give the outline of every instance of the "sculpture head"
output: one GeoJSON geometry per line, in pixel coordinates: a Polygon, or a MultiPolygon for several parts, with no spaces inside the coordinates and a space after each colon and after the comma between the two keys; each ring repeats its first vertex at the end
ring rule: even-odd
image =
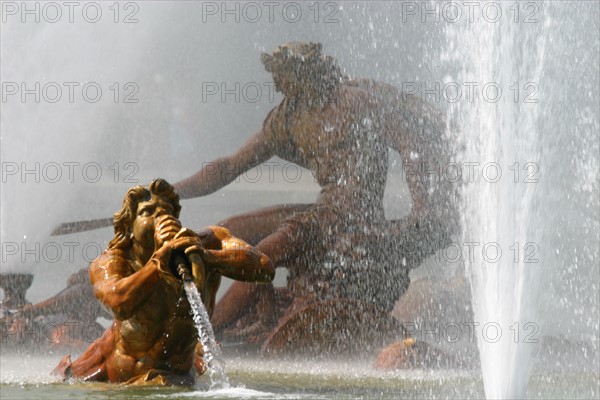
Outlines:
{"type": "Polygon", "coordinates": [[[156,179],[149,184],[148,187],[138,186],[129,189],[123,201],[122,209],[118,212],[114,214],[114,228],[115,236],[108,245],[108,249],[124,249],[130,247],[134,239],[138,241],[145,242],[150,246],[152,235],[154,229],[153,218],[163,213],[168,213],[178,219],[181,208],[179,201],[179,196],[175,191],[172,185],[163,179],[156,179]]]}
{"type": "Polygon", "coordinates": [[[25,297],[26,293],[33,281],[33,274],[21,273],[2,273],[0,276],[0,286],[4,293],[4,298],[0,304],[0,317],[2,316],[1,309],[16,309],[31,303],[25,297]]]}
{"type": "Polygon", "coordinates": [[[321,43],[289,42],[281,45],[271,54],[261,53],[261,61],[268,72],[272,73],[276,90],[281,92],[287,97],[294,97],[304,94],[321,97],[330,95],[333,90],[337,88],[344,78],[336,61],[333,57],[321,54],[322,47],[321,43]]]}

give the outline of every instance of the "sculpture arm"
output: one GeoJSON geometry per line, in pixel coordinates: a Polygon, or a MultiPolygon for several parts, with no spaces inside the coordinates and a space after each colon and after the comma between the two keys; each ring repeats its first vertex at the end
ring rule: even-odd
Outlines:
{"type": "Polygon", "coordinates": [[[204,243],[208,243],[213,242],[215,238],[220,241],[218,249],[205,248],[202,257],[205,263],[209,265],[216,272],[231,279],[248,282],[255,282],[268,283],[272,281],[275,275],[275,271],[269,259],[266,255],[244,241],[238,238],[234,237],[228,229],[216,226],[211,226],[206,230],[211,232],[208,236],[205,232],[201,234],[204,243]],[[208,239],[212,236],[213,240],[208,239]]]}
{"type": "MultiPolygon", "coordinates": [[[[399,102],[399,109],[393,113],[387,110],[382,118],[383,122],[383,130],[386,142],[388,146],[399,153],[403,161],[404,175],[411,194],[413,205],[411,214],[417,218],[423,217],[431,211],[431,204],[428,198],[427,185],[430,178],[429,172],[442,162],[437,150],[440,146],[445,146],[441,142],[445,127],[444,117],[433,107],[415,96],[402,94],[398,92],[391,101],[399,102]]],[[[382,107],[386,109],[385,103],[382,107]]]]}
{"type": "Polygon", "coordinates": [[[202,295],[203,303],[205,304],[209,317],[213,317],[212,316],[216,303],[216,297],[221,281],[221,275],[217,273],[211,273],[207,275],[205,287],[203,289],[202,295]]]}
{"type": "Polygon", "coordinates": [[[215,271],[224,276],[238,281],[268,283],[274,279],[275,271],[270,262],[269,258],[264,254],[260,253],[251,246],[245,247],[240,246],[236,249],[218,250],[207,250],[204,259],[215,267],[215,271]]]}
{"type": "Polygon", "coordinates": [[[155,259],[151,259],[143,268],[131,274],[132,270],[127,260],[110,252],[106,252],[90,265],[90,279],[94,288],[95,296],[112,311],[116,319],[122,320],[130,318],[142,303],[146,301],[161,279],[160,275],[159,264],[155,259]]]}
{"type": "Polygon", "coordinates": [[[219,158],[211,162],[205,164],[202,169],[193,175],[180,181],[173,185],[176,190],[182,199],[197,197],[210,194],[222,188],[232,182],[236,177],[250,169],[266,161],[270,158],[275,155],[274,146],[273,142],[263,129],[256,133],[234,154],[230,156],[219,158]]]}

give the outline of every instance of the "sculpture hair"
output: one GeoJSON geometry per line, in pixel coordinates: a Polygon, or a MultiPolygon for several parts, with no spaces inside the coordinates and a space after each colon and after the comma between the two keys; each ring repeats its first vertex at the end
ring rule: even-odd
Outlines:
{"type": "Polygon", "coordinates": [[[322,47],[321,43],[314,43],[292,42],[283,44],[276,49],[272,55],[265,53],[261,53],[261,61],[267,71],[272,73],[279,70],[292,71],[296,78],[298,85],[306,91],[312,92],[321,97],[328,97],[341,84],[349,79],[342,72],[336,61],[333,57],[321,54],[322,47]]]}
{"type": "Polygon", "coordinates": [[[117,249],[123,249],[131,246],[131,238],[130,238],[133,222],[136,217],[137,207],[140,202],[149,200],[153,194],[166,200],[173,206],[174,212],[174,216],[178,219],[181,208],[179,201],[179,196],[175,191],[172,185],[163,179],[159,178],[152,181],[147,187],[141,186],[136,186],[129,189],[125,196],[121,210],[114,214],[113,222],[115,235],[107,247],[108,250],[117,249]]]}

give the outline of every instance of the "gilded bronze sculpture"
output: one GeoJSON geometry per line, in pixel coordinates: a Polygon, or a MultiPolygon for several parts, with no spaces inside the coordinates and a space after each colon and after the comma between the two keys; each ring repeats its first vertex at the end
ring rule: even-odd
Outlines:
{"type": "Polygon", "coordinates": [[[89,274],[95,295],[114,316],[113,324],[74,363],[66,355],[54,372],[61,376],[93,381],[126,382],[132,384],[189,384],[193,382],[192,365],[200,375],[207,369],[202,359],[203,350],[197,339],[198,334],[190,313],[190,307],[183,294],[182,278],[193,280],[209,313],[212,314],[215,295],[218,289],[221,275],[246,281],[270,282],[275,274],[266,256],[220,227],[210,227],[198,233],[182,227],[178,220],[180,210],[179,199],[172,186],[162,179],[157,179],[147,187],[136,186],[128,191],[121,210],[114,217],[115,235],[105,252],[90,264],[89,274]],[[172,262],[176,254],[184,254],[191,264],[188,271],[177,270],[172,262]]]}

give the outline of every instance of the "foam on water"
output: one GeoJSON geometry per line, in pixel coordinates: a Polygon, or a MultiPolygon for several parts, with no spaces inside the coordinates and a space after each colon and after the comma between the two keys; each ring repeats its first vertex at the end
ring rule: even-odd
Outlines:
{"type": "MultiPolygon", "coordinates": [[[[309,396],[298,394],[286,394],[266,392],[256,390],[248,389],[243,386],[239,386],[235,387],[231,387],[218,389],[212,389],[205,391],[200,390],[187,393],[181,393],[165,395],[157,395],[158,398],[205,398],[209,399],[214,398],[223,399],[221,398],[244,399],[299,399],[306,398],[309,396]]],[[[310,398],[315,398],[314,396],[310,396],[310,398]]]]}
{"type": "Polygon", "coordinates": [[[5,385],[46,384],[55,383],[61,380],[57,377],[49,374],[57,365],[62,355],[50,356],[45,356],[26,354],[7,354],[5,350],[0,358],[0,384],[5,385]]]}

